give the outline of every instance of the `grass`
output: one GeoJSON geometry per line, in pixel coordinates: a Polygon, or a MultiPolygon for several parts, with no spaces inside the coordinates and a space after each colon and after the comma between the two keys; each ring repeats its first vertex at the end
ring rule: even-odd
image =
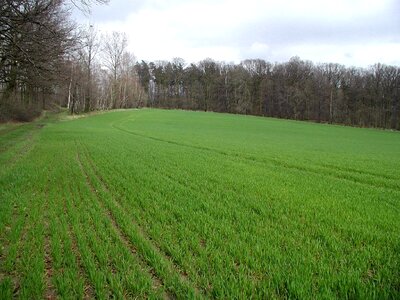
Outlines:
{"type": "Polygon", "coordinates": [[[153,110],[148,109],[112,112],[72,120],[65,117],[58,121],[53,117],[22,125],[3,125],[0,129],[0,299],[18,298],[25,299],[48,298],[76,299],[89,298],[180,298],[278,298],[324,298],[392,299],[400,297],[400,135],[396,132],[335,126],[255,117],[197,112],[153,110]]]}

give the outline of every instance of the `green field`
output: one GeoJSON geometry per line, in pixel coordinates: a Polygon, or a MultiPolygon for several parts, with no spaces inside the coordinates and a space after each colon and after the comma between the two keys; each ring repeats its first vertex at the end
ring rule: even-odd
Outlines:
{"type": "Polygon", "coordinates": [[[143,109],[110,112],[72,120],[43,119],[26,125],[1,125],[0,133],[0,298],[38,299],[43,298],[77,299],[88,298],[141,298],[308,299],[313,298],[400,299],[400,132],[354,128],[256,117],[210,113],[143,109]]]}

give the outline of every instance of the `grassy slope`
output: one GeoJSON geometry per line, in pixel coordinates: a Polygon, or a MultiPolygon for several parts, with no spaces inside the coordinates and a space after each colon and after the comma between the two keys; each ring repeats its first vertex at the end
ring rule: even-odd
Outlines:
{"type": "Polygon", "coordinates": [[[0,162],[5,166],[0,171],[0,299],[13,294],[22,298],[59,295],[65,297],[107,297],[112,294],[122,297],[184,298],[189,297],[240,297],[309,298],[313,295],[325,298],[397,298],[400,292],[400,136],[398,132],[363,129],[252,117],[210,113],[152,110],[109,113],[75,120],[48,124],[42,128],[31,124],[11,130],[2,127],[0,134],[0,162]]]}

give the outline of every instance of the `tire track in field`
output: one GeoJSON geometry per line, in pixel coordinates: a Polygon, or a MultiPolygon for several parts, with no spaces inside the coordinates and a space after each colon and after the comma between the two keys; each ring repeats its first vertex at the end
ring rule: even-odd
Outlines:
{"type": "Polygon", "coordinates": [[[0,245],[2,248],[0,258],[0,282],[7,278],[9,278],[12,284],[12,294],[14,298],[18,297],[21,287],[21,279],[17,270],[17,265],[22,264],[21,255],[20,250],[26,242],[29,228],[29,211],[25,204],[20,204],[24,207],[19,206],[14,202],[13,209],[13,220],[8,230],[7,229],[9,237],[5,237],[0,240],[5,242],[0,245]],[[12,233],[15,228],[16,232],[12,233]],[[11,259],[9,255],[13,255],[11,259]],[[19,215],[17,211],[20,211],[19,215]]]}
{"type": "MultiPolygon", "coordinates": [[[[93,192],[90,188],[89,184],[92,184],[92,181],[87,182],[86,177],[84,182],[85,186],[94,197],[89,199],[91,203],[89,209],[89,214],[85,224],[91,226],[91,238],[97,241],[97,245],[93,246],[93,243],[86,243],[86,246],[92,254],[92,260],[95,264],[97,271],[92,270],[91,273],[99,271],[103,273],[103,279],[107,282],[107,286],[111,288],[108,292],[106,298],[113,298],[121,299],[126,297],[125,292],[129,292],[127,289],[132,282],[126,282],[126,278],[124,281],[124,273],[117,273],[122,271],[115,264],[116,262],[113,256],[107,258],[97,255],[103,246],[102,242],[106,242],[108,247],[112,243],[117,243],[115,250],[122,254],[124,252],[133,257],[132,263],[139,267],[134,270],[136,272],[142,272],[141,276],[145,277],[146,273],[150,277],[145,278],[151,283],[152,279],[148,270],[150,268],[144,268],[140,269],[141,264],[140,257],[133,255],[129,248],[124,248],[124,244],[118,232],[114,231],[110,220],[107,216],[108,210],[104,209],[102,201],[103,199],[93,194],[93,192]],[[93,217],[97,217],[97,213],[103,214],[104,218],[101,218],[101,225],[94,221],[93,217]],[[112,241],[100,235],[101,230],[106,230],[107,234],[112,236],[112,241]],[[119,286],[122,290],[115,294],[114,294],[119,286]],[[118,282],[115,276],[119,277],[118,282]]],[[[155,298],[155,295],[162,298],[162,294],[163,290],[153,288],[150,293],[143,297],[155,298]]],[[[84,200],[85,195],[81,194],[82,190],[79,188],[79,194],[80,200],[84,200]]],[[[88,175],[85,169],[79,169],[83,176],[88,175]]],[[[86,209],[86,207],[78,207],[75,202],[74,205],[75,209],[86,209]]],[[[81,217],[78,222],[82,225],[84,224],[81,217]]],[[[153,283],[151,287],[156,287],[153,283]]],[[[138,297],[133,294],[132,297],[138,297]]],[[[116,229],[120,229],[119,225],[116,229]]],[[[98,298],[102,299],[105,297],[100,297],[98,298]]]]}
{"type": "MultiPolygon", "coordinates": [[[[142,228],[142,227],[138,225],[136,221],[132,219],[131,222],[134,224],[140,235],[150,243],[154,245],[154,248],[158,250],[166,259],[171,261],[175,266],[174,267],[183,277],[187,278],[187,276],[185,272],[181,270],[180,266],[176,265],[175,260],[156,245],[152,242],[149,242],[152,240],[148,235],[142,228]]],[[[108,193],[106,194],[113,195],[109,188],[109,186],[99,173],[95,166],[93,161],[90,157],[88,153],[87,154],[88,150],[86,149],[86,151],[85,155],[91,168],[97,179],[101,184],[102,188],[108,193]]],[[[116,206],[123,212],[124,208],[118,200],[114,199],[114,197],[112,197],[116,206]]],[[[124,175],[121,172],[117,172],[122,176],[124,175]]],[[[83,144],[80,145],[84,148],[86,148],[83,144]]]]}
{"type": "Polygon", "coordinates": [[[80,169],[86,180],[86,182],[92,193],[95,197],[103,210],[105,211],[107,216],[110,221],[112,228],[119,238],[122,243],[131,253],[137,260],[140,266],[142,271],[147,272],[151,279],[153,283],[153,289],[158,290],[163,289],[163,299],[172,299],[175,297],[165,289],[161,288],[164,287],[163,280],[157,276],[156,271],[149,264],[139,257],[138,253],[138,249],[132,244],[129,238],[125,233],[120,227],[111,211],[106,207],[99,197],[98,194],[82,164],[79,153],[77,153],[77,159],[80,169]]]}
{"type": "MultiPolygon", "coordinates": [[[[190,187],[161,168],[154,167],[154,164],[148,163],[144,160],[140,160],[143,166],[149,169],[154,171],[164,177],[164,179],[172,183],[175,183],[183,188],[189,189],[196,192],[203,192],[205,190],[196,185],[190,187]]],[[[107,169],[103,169],[102,173],[107,174],[110,172],[116,172],[118,173],[117,177],[127,180],[126,173],[122,172],[120,168],[111,168],[107,169]]],[[[87,145],[81,144],[82,147],[85,151],[85,155],[87,159],[91,165],[92,169],[97,168],[98,163],[97,165],[94,161],[89,152],[87,145]]],[[[209,287],[198,285],[204,295],[212,295],[212,291],[209,287]]],[[[190,230],[188,234],[193,234],[198,235],[201,240],[200,243],[202,247],[204,247],[205,241],[199,233],[201,233],[200,231],[196,231],[188,229],[190,230]]],[[[254,207],[247,205],[246,201],[242,200],[241,204],[241,208],[249,210],[254,212],[254,207]]],[[[180,265],[171,255],[165,254],[167,258],[171,260],[174,264],[180,265]]],[[[221,220],[213,214],[211,217],[215,220],[221,220]]],[[[106,186],[112,185],[106,182],[101,179],[106,186]]],[[[99,172],[95,170],[96,176],[100,177],[99,172]]],[[[155,245],[155,247],[158,247],[161,251],[165,253],[162,248],[155,245]]],[[[111,160],[104,160],[107,162],[111,162],[111,160]]],[[[108,190],[109,194],[113,193],[109,190],[108,190]]],[[[129,207],[129,205],[125,205],[125,207],[129,207]]],[[[255,213],[260,214],[259,211],[255,213]]],[[[142,233],[145,235],[147,233],[142,233]]],[[[182,276],[187,276],[186,274],[182,276]]],[[[154,241],[151,242],[154,244],[154,241]]],[[[122,197],[127,198],[123,196],[122,197]]]]}
{"type": "Polygon", "coordinates": [[[45,264],[44,268],[45,288],[45,296],[44,294],[45,299],[57,299],[57,293],[52,281],[54,271],[53,268],[53,260],[51,252],[50,233],[50,227],[49,222],[50,216],[48,215],[49,209],[48,205],[49,200],[48,189],[49,183],[48,181],[45,191],[45,203],[43,209],[44,212],[43,217],[44,229],[45,233],[44,242],[44,256],[45,264]]]}
{"type": "Polygon", "coordinates": [[[23,124],[19,125],[15,125],[14,127],[10,126],[9,128],[5,128],[0,130],[0,135],[6,134],[15,130],[19,128],[21,128],[19,127],[23,124]]]}
{"type": "Polygon", "coordinates": [[[0,283],[5,276],[2,272],[2,268],[1,267],[3,264],[2,262],[6,256],[5,251],[8,247],[10,244],[9,238],[7,237],[17,225],[20,217],[17,210],[18,206],[15,202],[10,204],[13,206],[10,209],[10,216],[9,220],[3,223],[4,226],[0,232],[0,248],[1,246],[0,254],[0,283]]]}
{"type": "MultiPolygon", "coordinates": [[[[234,153],[208,147],[178,142],[136,132],[127,130],[117,126],[113,123],[111,126],[115,129],[132,135],[156,141],[184,147],[216,153],[227,157],[232,160],[235,158],[244,161],[265,165],[272,164],[276,166],[299,171],[337,179],[370,187],[390,190],[396,192],[400,192],[400,188],[396,182],[394,186],[386,184],[380,184],[354,177],[357,173],[361,175],[366,174],[377,179],[383,180],[387,180],[387,176],[370,172],[367,173],[350,171],[338,168],[333,168],[328,165],[323,165],[322,167],[327,169],[326,171],[322,170],[316,170],[309,167],[296,165],[275,159],[269,158],[258,159],[257,157],[243,155],[238,153],[234,153]],[[337,174],[337,172],[341,172],[344,174],[337,174]]],[[[391,178],[392,181],[397,179],[391,178]]]]}
{"type": "MultiPolygon", "coordinates": [[[[144,230],[133,220],[132,220],[141,235],[151,243],[153,244],[155,248],[159,250],[165,258],[169,260],[174,264],[176,269],[183,277],[187,278],[186,272],[182,270],[181,266],[179,264],[172,256],[168,254],[157,245],[153,242],[150,242],[152,240],[144,230]]],[[[142,161],[144,165],[148,168],[165,177],[165,179],[171,182],[175,183],[181,187],[186,189],[188,188],[194,192],[202,191],[203,190],[196,185],[195,187],[186,185],[186,184],[175,178],[166,172],[160,170],[156,168],[152,165],[142,161]]],[[[83,151],[86,151],[85,155],[90,166],[95,175],[99,182],[101,182],[102,187],[109,195],[113,194],[108,187],[108,185],[101,176],[94,165],[94,163],[88,152],[87,147],[81,144],[83,151]]],[[[125,210],[120,203],[120,201],[115,200],[116,204],[120,210],[125,210]]],[[[116,171],[124,178],[126,178],[123,173],[118,170],[116,171]]]]}
{"type": "Polygon", "coordinates": [[[367,175],[378,178],[384,180],[400,180],[400,177],[393,176],[385,174],[381,174],[374,172],[366,170],[359,170],[355,168],[347,167],[340,167],[330,164],[326,163],[317,164],[324,168],[329,169],[336,170],[340,172],[346,172],[352,174],[367,175]]]}
{"type": "MultiPolygon", "coordinates": [[[[178,179],[173,176],[161,168],[160,169],[149,163],[145,161],[141,160],[144,166],[149,169],[154,171],[159,174],[166,180],[173,184],[176,184],[182,188],[190,190],[197,193],[200,192],[207,194],[202,188],[196,185],[190,186],[178,179]]],[[[191,235],[195,235],[200,238],[200,242],[201,248],[198,253],[203,252],[206,242],[203,236],[201,231],[196,231],[189,229],[188,234],[191,235]]],[[[152,241],[155,247],[156,247],[162,251],[168,259],[178,266],[179,266],[179,262],[176,261],[172,255],[166,254],[162,248],[155,244],[155,241],[152,241]]],[[[92,169],[96,168],[89,153],[87,146],[82,143],[82,146],[86,151],[85,155],[90,162],[92,169]]],[[[210,296],[212,291],[209,286],[200,286],[198,289],[205,295],[210,294],[210,296]]],[[[242,208],[252,211],[254,211],[254,209],[246,204],[246,202],[242,202],[242,208]]],[[[127,179],[124,173],[114,168],[113,172],[117,172],[121,178],[127,179]]],[[[221,219],[213,214],[211,217],[215,222],[221,219]]],[[[188,276],[183,271],[179,271],[184,277],[188,276]]],[[[93,171],[98,175],[95,176],[100,176],[97,171],[93,171]]],[[[109,195],[113,193],[108,190],[109,195]]],[[[108,184],[104,182],[105,186],[108,184]]],[[[109,170],[104,172],[108,173],[109,170]]],[[[143,235],[147,235],[144,232],[143,235]]],[[[126,197],[123,198],[127,199],[126,197]]]]}
{"type": "MultiPolygon", "coordinates": [[[[42,124],[35,124],[37,125],[32,125],[32,128],[28,129],[26,132],[22,132],[19,136],[15,137],[12,139],[7,143],[0,144],[0,154],[5,152],[10,149],[16,146],[19,142],[23,142],[23,141],[27,142],[31,141],[34,136],[46,125],[42,124]],[[13,140],[16,143],[12,143],[13,140]]],[[[19,126],[17,126],[17,127],[11,130],[12,131],[16,129],[23,129],[23,127],[19,126]]],[[[27,145],[23,145],[24,148],[27,145]]],[[[19,151],[16,151],[17,155],[19,151]]],[[[26,125],[29,126],[31,125],[26,125]]],[[[0,134],[1,136],[1,131],[0,134]]]]}
{"type": "MultiPolygon", "coordinates": [[[[90,246],[88,242],[81,237],[80,238],[76,232],[76,227],[75,229],[70,221],[68,225],[72,240],[72,249],[76,254],[77,259],[79,258],[81,265],[81,269],[82,273],[88,275],[88,279],[87,283],[89,286],[89,292],[84,296],[88,295],[90,299],[95,298],[102,299],[111,298],[110,283],[104,274],[99,266],[99,261],[97,255],[93,254],[93,250],[90,246]],[[90,270],[91,263],[96,269],[96,271],[100,271],[100,276],[102,281],[108,281],[108,287],[102,285],[97,287],[92,277],[94,269],[90,270]],[[84,244],[80,250],[79,239],[82,244],[84,244]],[[88,249],[83,249],[85,245],[88,249]]],[[[79,211],[80,209],[78,207],[75,199],[71,199],[70,206],[68,211],[71,218],[72,223],[77,224],[78,227],[82,226],[83,228],[82,216],[75,216],[75,220],[74,218],[73,211],[79,211]]],[[[69,185],[69,191],[72,195],[72,190],[69,185]]]]}
{"type": "Polygon", "coordinates": [[[15,248],[17,252],[21,247],[21,246],[26,240],[27,233],[28,227],[26,219],[23,222],[22,228],[19,231],[19,238],[15,240],[4,239],[4,243],[0,244],[2,248],[0,258],[0,284],[7,278],[9,278],[12,284],[12,293],[15,298],[17,296],[20,289],[20,279],[18,276],[16,268],[17,263],[20,259],[20,255],[16,253],[14,258],[12,258],[11,265],[9,270],[5,269],[5,265],[10,254],[12,252],[10,248],[15,248]]]}
{"type": "MultiPolygon", "coordinates": [[[[201,296],[201,292],[190,280],[186,272],[182,271],[180,267],[176,264],[174,259],[166,253],[155,244],[151,240],[148,236],[132,217],[126,216],[124,209],[118,201],[113,197],[108,185],[101,176],[96,169],[93,162],[89,157],[87,153],[85,156],[95,177],[106,194],[111,198],[116,209],[124,215],[130,222],[134,227],[139,239],[142,240],[143,245],[149,245],[141,247],[149,247],[150,251],[154,253],[165,262],[167,262],[167,268],[168,268],[172,271],[179,276],[180,281],[184,283],[194,290],[195,294],[197,298],[201,296]]],[[[115,213],[111,208],[104,207],[109,217],[114,219],[116,225],[119,230],[126,238],[131,245],[130,238],[126,235],[124,231],[118,224],[115,218],[115,213]]],[[[138,252],[141,257],[142,261],[154,271],[151,274],[157,275],[155,274],[159,273],[151,264],[151,260],[142,253],[138,252]]],[[[159,275],[157,278],[162,282],[165,287],[165,282],[159,275]]],[[[83,144],[80,145],[84,148],[86,147],[83,144]]],[[[85,173],[85,177],[88,178],[87,173],[85,173]]],[[[169,295],[174,299],[174,295],[169,295]]]]}
{"type": "MultiPolygon", "coordinates": [[[[67,226],[67,234],[71,241],[72,246],[71,247],[72,252],[74,255],[76,259],[76,263],[78,267],[79,271],[79,274],[84,281],[84,299],[93,299],[95,294],[94,289],[89,279],[88,273],[86,271],[82,262],[82,257],[78,247],[76,237],[73,231],[71,223],[66,220],[67,226]]],[[[64,214],[65,216],[69,216],[69,214],[67,206],[65,197],[63,197],[63,208],[64,214]]]]}
{"type": "MultiPolygon", "coordinates": [[[[12,142],[15,140],[13,139],[8,140],[8,141],[1,144],[0,145],[0,153],[2,153],[13,147],[14,144],[12,142]]],[[[23,127],[20,126],[14,126],[16,127],[6,128],[0,131],[0,137],[3,135],[7,135],[7,134],[12,132],[23,127]]],[[[19,136],[15,138],[18,142],[18,138],[22,137],[20,136],[19,136]]],[[[4,138],[4,137],[5,136],[1,137],[4,138]]],[[[23,134],[22,135],[23,137],[23,134]]]]}
{"type": "Polygon", "coordinates": [[[24,264],[21,257],[21,252],[20,252],[27,240],[28,235],[28,231],[30,228],[29,220],[31,222],[28,208],[24,206],[22,213],[20,216],[22,224],[18,236],[15,240],[9,241],[8,248],[8,253],[6,253],[5,258],[7,259],[8,255],[12,252],[10,248],[15,248],[15,255],[16,256],[12,257],[11,263],[10,270],[6,270],[5,276],[10,278],[12,282],[13,286],[12,294],[14,298],[18,298],[20,294],[21,286],[21,274],[18,273],[17,266],[24,264]]]}
{"type": "Polygon", "coordinates": [[[8,169],[12,168],[15,164],[29,153],[34,147],[34,132],[32,131],[27,135],[25,143],[16,151],[15,152],[13,156],[4,162],[4,166],[0,173],[4,175],[5,171],[8,169]]]}

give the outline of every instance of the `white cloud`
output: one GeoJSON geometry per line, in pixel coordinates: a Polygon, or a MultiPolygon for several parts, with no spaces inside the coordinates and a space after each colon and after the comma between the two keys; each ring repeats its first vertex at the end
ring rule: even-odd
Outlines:
{"type": "Polygon", "coordinates": [[[309,46],[311,45],[298,45],[286,48],[284,53],[280,53],[279,56],[284,56],[286,60],[295,55],[297,55],[306,60],[310,60],[316,63],[321,62],[335,62],[347,65],[348,66],[368,66],[378,62],[394,65],[400,65],[400,60],[398,54],[400,51],[400,43],[396,44],[384,43],[386,44],[366,44],[362,45],[358,44],[351,44],[340,46],[325,44],[309,46]]]}
{"type": "Polygon", "coordinates": [[[368,65],[377,61],[398,64],[397,54],[400,46],[400,23],[398,18],[400,5],[396,0],[359,0],[313,1],[281,0],[273,1],[249,0],[245,1],[207,0],[198,1],[188,0],[163,1],[159,0],[137,1],[125,6],[123,0],[111,0],[109,7],[98,7],[94,9],[92,18],[102,31],[125,31],[129,39],[129,50],[133,52],[138,59],[151,60],[169,60],[175,57],[182,57],[188,62],[195,62],[208,57],[218,60],[237,62],[246,58],[262,58],[272,61],[284,61],[295,55],[314,61],[329,61],[343,63],[349,65],[368,65]],[[105,15],[105,8],[110,12],[105,15]]]}

